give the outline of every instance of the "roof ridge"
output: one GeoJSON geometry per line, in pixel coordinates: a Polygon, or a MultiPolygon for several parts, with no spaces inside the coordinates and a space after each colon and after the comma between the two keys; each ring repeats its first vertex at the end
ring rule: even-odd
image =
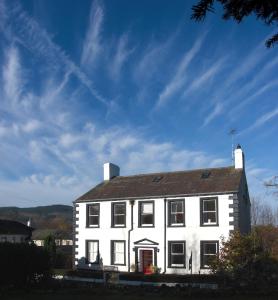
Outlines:
{"type": "Polygon", "coordinates": [[[225,169],[234,168],[234,166],[227,166],[225,167],[221,167],[207,168],[191,169],[187,170],[173,171],[160,172],[148,173],[136,174],[134,175],[118,176],[115,177],[111,180],[119,178],[136,177],[145,176],[158,175],[165,174],[182,173],[187,173],[195,171],[210,170],[216,170],[225,169]]]}

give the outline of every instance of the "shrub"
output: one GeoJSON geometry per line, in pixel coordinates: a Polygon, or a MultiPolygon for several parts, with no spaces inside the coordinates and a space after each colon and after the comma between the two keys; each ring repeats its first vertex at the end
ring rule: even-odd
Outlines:
{"type": "Polygon", "coordinates": [[[271,252],[266,249],[264,240],[257,230],[253,230],[249,235],[242,235],[238,232],[234,232],[227,241],[222,240],[222,246],[220,250],[219,257],[212,261],[211,265],[213,273],[224,277],[233,280],[234,284],[241,286],[243,285],[253,287],[263,287],[278,283],[278,262],[276,257],[271,256],[271,252]]]}
{"type": "Polygon", "coordinates": [[[37,245],[22,243],[18,244],[8,243],[0,243],[0,284],[4,286],[25,286],[42,280],[49,277],[50,273],[50,258],[47,252],[42,248],[35,246],[37,245]]]}

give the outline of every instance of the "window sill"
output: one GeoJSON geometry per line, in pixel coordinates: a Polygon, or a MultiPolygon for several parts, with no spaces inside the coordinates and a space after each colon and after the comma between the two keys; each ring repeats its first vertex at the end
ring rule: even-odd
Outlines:
{"type": "Polygon", "coordinates": [[[204,223],[199,226],[204,227],[216,227],[220,225],[217,223],[213,224],[215,223],[204,223]]]}

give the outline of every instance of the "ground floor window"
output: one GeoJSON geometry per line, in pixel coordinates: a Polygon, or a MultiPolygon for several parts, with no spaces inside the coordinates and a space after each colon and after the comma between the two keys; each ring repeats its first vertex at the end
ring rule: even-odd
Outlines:
{"type": "Polygon", "coordinates": [[[125,241],[118,241],[114,240],[112,241],[111,242],[111,264],[114,265],[125,265],[125,241]]]}
{"type": "Polygon", "coordinates": [[[209,268],[212,260],[218,254],[219,242],[220,241],[201,241],[201,246],[200,244],[201,250],[201,268],[209,268]]]}
{"type": "Polygon", "coordinates": [[[185,241],[169,241],[168,244],[168,263],[169,267],[177,268],[181,267],[183,268],[186,266],[185,261],[185,241]]]}
{"type": "Polygon", "coordinates": [[[95,240],[89,240],[87,241],[86,242],[86,258],[88,263],[99,263],[99,241],[95,240]]]}

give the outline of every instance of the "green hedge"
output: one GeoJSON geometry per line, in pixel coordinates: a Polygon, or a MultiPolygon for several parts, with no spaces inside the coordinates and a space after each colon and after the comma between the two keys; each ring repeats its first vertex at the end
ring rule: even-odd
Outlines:
{"type": "Polygon", "coordinates": [[[21,244],[7,243],[0,243],[0,285],[5,286],[23,286],[31,284],[40,281],[45,278],[49,277],[50,273],[50,258],[48,253],[42,247],[38,247],[33,244],[19,243],[21,244]]]}

